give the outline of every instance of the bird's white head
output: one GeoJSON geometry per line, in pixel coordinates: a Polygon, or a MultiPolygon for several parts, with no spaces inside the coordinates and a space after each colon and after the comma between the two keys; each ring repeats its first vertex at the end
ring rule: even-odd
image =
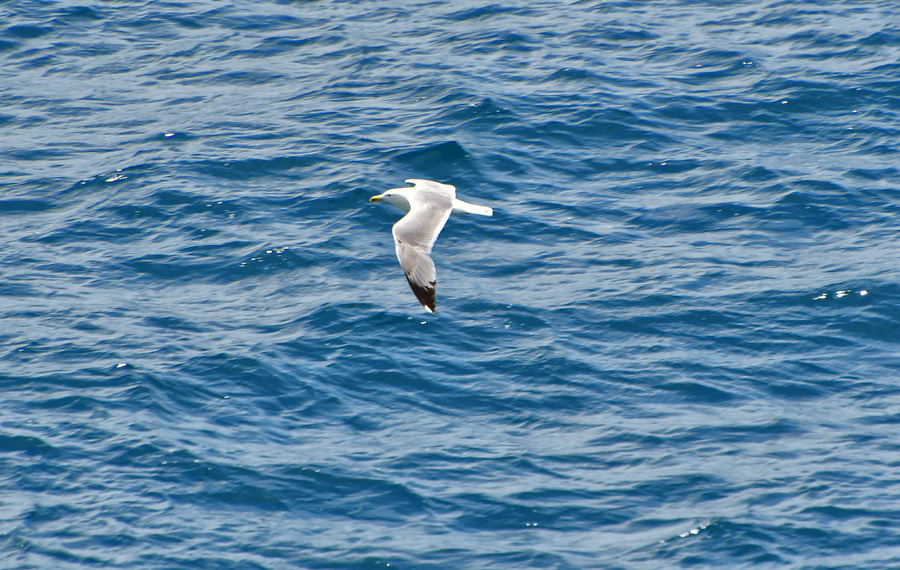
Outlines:
{"type": "Polygon", "coordinates": [[[410,206],[408,198],[406,194],[407,188],[399,188],[397,189],[390,189],[381,194],[371,197],[369,202],[374,202],[385,201],[407,212],[410,210],[410,206]]]}

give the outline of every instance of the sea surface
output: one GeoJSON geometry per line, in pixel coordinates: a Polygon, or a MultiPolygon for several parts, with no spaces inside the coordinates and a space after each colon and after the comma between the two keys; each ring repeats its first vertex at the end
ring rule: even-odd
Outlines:
{"type": "Polygon", "coordinates": [[[896,1],[407,1],[13,1],[0,2],[0,566],[4,569],[424,569],[899,568],[900,557],[900,14],[896,1]],[[461,199],[494,207],[494,217],[453,216],[436,244],[437,314],[426,314],[409,289],[395,257],[390,228],[403,212],[367,199],[412,177],[455,184],[461,199]]]}

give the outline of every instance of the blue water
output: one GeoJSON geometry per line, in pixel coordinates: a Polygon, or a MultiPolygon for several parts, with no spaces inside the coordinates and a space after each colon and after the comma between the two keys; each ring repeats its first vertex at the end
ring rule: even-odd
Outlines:
{"type": "Polygon", "coordinates": [[[900,22],[895,1],[590,1],[487,4],[464,1],[128,2],[17,0],[0,4],[0,562],[3,568],[451,569],[745,567],[900,568],[900,62],[900,22]],[[409,178],[429,178],[456,185],[461,198],[494,207],[494,217],[453,217],[436,243],[438,313],[422,311],[394,258],[390,227],[402,213],[368,198],[409,178]]]}

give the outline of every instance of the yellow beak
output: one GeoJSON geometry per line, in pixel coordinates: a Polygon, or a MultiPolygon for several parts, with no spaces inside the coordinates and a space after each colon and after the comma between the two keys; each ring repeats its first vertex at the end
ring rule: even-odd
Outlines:
{"type": "Polygon", "coordinates": [[[380,194],[375,196],[373,196],[370,198],[370,202],[376,202],[383,201],[383,199],[380,194]]]}

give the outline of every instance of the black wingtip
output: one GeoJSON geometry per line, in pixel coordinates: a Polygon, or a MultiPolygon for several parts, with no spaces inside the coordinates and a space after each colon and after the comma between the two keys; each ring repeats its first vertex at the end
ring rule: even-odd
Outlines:
{"type": "Polygon", "coordinates": [[[418,301],[422,304],[425,309],[432,313],[436,312],[436,285],[435,281],[424,287],[417,285],[408,279],[407,280],[418,301]]]}

